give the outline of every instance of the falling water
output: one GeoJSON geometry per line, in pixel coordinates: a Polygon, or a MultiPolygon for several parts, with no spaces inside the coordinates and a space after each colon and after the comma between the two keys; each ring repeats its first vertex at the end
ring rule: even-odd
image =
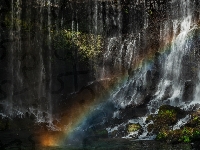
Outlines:
{"type": "MultiPolygon", "coordinates": [[[[11,87],[10,100],[8,100],[9,103],[7,105],[8,110],[10,110],[10,112],[7,113],[12,115],[12,111],[11,110],[13,109],[13,87],[14,89],[13,85],[14,87],[13,82],[14,77],[13,74],[14,76],[13,63],[14,65],[13,59],[15,58],[11,57],[10,67],[11,79],[11,87]]],[[[11,26],[10,35],[10,39],[13,40],[14,38],[13,33],[14,35],[13,29],[14,25],[14,21],[13,19],[14,11],[13,0],[12,0],[11,13],[11,26]]],[[[15,54],[14,53],[14,48],[12,43],[11,45],[11,55],[15,54]]]]}
{"type": "MultiPolygon", "coordinates": [[[[123,66],[128,73],[129,76],[124,84],[119,86],[116,91],[111,94],[110,101],[114,103],[117,110],[113,113],[114,118],[123,118],[125,122],[120,125],[125,126],[127,123],[126,116],[130,114],[128,110],[130,106],[134,108],[143,104],[147,104],[147,110],[146,115],[154,113],[157,113],[160,106],[165,104],[174,106],[178,106],[187,110],[193,108],[195,103],[199,103],[199,84],[195,84],[195,82],[200,80],[196,76],[199,71],[199,67],[196,67],[196,71],[190,71],[189,74],[187,69],[194,67],[194,62],[198,56],[194,55],[193,47],[195,44],[193,43],[195,32],[197,27],[194,14],[195,12],[194,4],[188,0],[184,1],[180,1],[174,0],[169,3],[164,21],[161,21],[157,31],[153,31],[160,34],[157,39],[159,39],[159,44],[156,48],[159,54],[154,53],[153,62],[151,60],[151,55],[148,59],[148,50],[146,54],[147,58],[144,57],[141,61],[141,50],[143,55],[145,52],[144,46],[149,44],[147,40],[150,35],[149,31],[152,25],[151,19],[144,19],[145,24],[140,32],[134,34],[130,34],[122,43],[119,36],[109,38],[109,41],[107,45],[107,50],[104,54],[104,61],[114,68],[119,72],[120,72],[116,67],[123,66]],[[115,47],[117,50],[117,54],[114,53],[115,47]],[[139,62],[140,65],[132,67],[139,62]],[[119,63],[124,61],[126,65],[119,63]],[[182,9],[177,10],[177,6],[182,9]],[[114,60],[113,62],[107,63],[112,60],[114,60]],[[119,111],[124,110],[126,111],[119,111]]],[[[144,117],[139,117],[138,120],[143,120],[143,122],[135,121],[144,127],[144,132],[139,138],[144,138],[147,134],[146,126],[144,117]]],[[[188,117],[181,123],[181,121],[176,126],[180,126],[184,121],[188,120],[188,117]]],[[[109,128],[108,131],[113,131],[116,126],[113,128],[109,128]]],[[[151,48],[146,47],[150,52],[151,48]]],[[[155,23],[154,26],[159,25],[155,23]]],[[[137,116],[138,113],[133,114],[137,116]]],[[[156,30],[155,26],[153,30],[156,30]]]]}
{"type": "MultiPolygon", "coordinates": [[[[92,83],[94,84],[100,80],[117,79],[122,81],[109,91],[108,99],[105,98],[102,103],[94,109],[109,113],[103,117],[111,121],[116,119],[120,120],[116,126],[111,126],[107,127],[109,133],[122,127],[124,127],[129,123],[138,123],[144,127],[144,132],[140,138],[145,137],[147,132],[147,125],[145,122],[147,115],[157,113],[160,106],[166,104],[180,107],[189,110],[198,107],[200,92],[200,67],[197,65],[199,52],[195,48],[199,41],[196,35],[199,29],[199,8],[194,8],[197,1],[183,0],[185,1],[175,0],[164,1],[162,0],[153,2],[148,0],[127,1],[121,0],[112,1],[108,0],[87,0],[83,1],[59,0],[41,0],[33,1],[11,0],[9,10],[5,16],[7,27],[5,31],[9,41],[5,44],[7,56],[2,61],[1,68],[4,64],[7,67],[5,75],[2,75],[1,87],[0,91],[2,96],[0,103],[4,110],[0,112],[8,117],[18,115],[23,116],[24,114],[33,115],[36,122],[53,122],[55,116],[65,114],[59,110],[62,107],[69,109],[67,97],[74,96],[77,91],[85,88],[84,85],[79,84],[81,73],[86,71],[81,69],[82,64],[77,60],[81,57],[78,53],[80,50],[76,44],[79,34],[92,35],[95,40],[88,41],[97,52],[98,48],[97,43],[100,36],[103,40],[103,47],[100,54],[89,60],[91,74],[85,78],[91,77],[93,79],[82,79],[86,82],[95,79],[98,81],[92,83]],[[61,50],[57,51],[54,46],[57,34],[64,31],[71,33],[71,40],[65,48],[59,45],[61,50]],[[66,62],[71,58],[73,62],[66,62]],[[89,76],[94,73],[96,76],[89,76]],[[137,111],[132,111],[134,107],[137,111]],[[82,15],[82,9],[85,11],[82,15]]],[[[183,122],[190,117],[186,116],[176,124],[174,128],[179,128],[183,122]]],[[[89,125],[86,118],[85,126],[89,125]]],[[[69,101],[69,104],[77,103],[69,101]]],[[[81,104],[85,102],[83,98],[81,104]]],[[[91,91],[94,90],[86,87],[91,91]]],[[[1,39],[3,35],[1,32],[1,39]]]]}
{"type": "Polygon", "coordinates": [[[10,3],[11,7],[10,16],[5,16],[9,19],[7,23],[9,27],[9,38],[10,45],[5,47],[8,49],[6,50],[8,62],[8,79],[4,80],[3,83],[8,85],[9,91],[4,91],[9,93],[7,97],[2,101],[2,105],[4,105],[5,112],[4,113],[9,116],[14,116],[19,114],[23,114],[26,112],[34,114],[38,121],[44,120],[44,117],[51,118],[51,116],[44,116],[44,113],[50,114],[52,113],[51,98],[51,85],[52,87],[51,78],[51,25],[51,9],[50,11],[51,4],[49,0],[47,4],[45,1],[33,2],[17,0],[12,0],[10,3]],[[48,36],[46,39],[43,33],[45,27],[48,27],[48,36]],[[48,46],[45,51],[44,46],[44,42],[46,42],[48,46]],[[45,15],[47,9],[47,22],[46,22],[45,15]],[[33,23],[33,19],[35,19],[35,24],[33,23]],[[49,62],[46,65],[44,61],[49,62]],[[38,11],[38,15],[34,14],[38,11]],[[47,26],[43,26],[45,22],[47,26]],[[9,110],[9,112],[5,111],[9,110]],[[45,7],[48,9],[43,8],[45,7]]]}
{"type": "MultiPolygon", "coordinates": [[[[180,2],[174,1],[170,3],[172,9],[169,16],[171,17],[161,24],[160,33],[160,44],[162,41],[164,46],[160,47],[160,51],[161,55],[157,61],[160,66],[158,66],[156,71],[159,71],[160,75],[160,80],[156,89],[158,90],[154,93],[154,98],[149,104],[150,113],[152,107],[154,110],[163,104],[169,103],[174,106],[181,105],[183,92],[184,92],[184,85],[187,79],[183,75],[183,62],[184,56],[188,55],[191,48],[191,42],[190,37],[192,33],[196,27],[192,19],[192,15],[190,3],[189,1],[180,2]],[[175,5],[181,6],[179,8],[185,8],[178,11],[173,11],[175,5]],[[168,98],[164,97],[166,92],[168,88],[168,98]],[[157,69],[160,68],[160,70],[157,69]]],[[[117,59],[120,62],[124,61],[127,65],[122,66],[130,70],[132,64],[140,61],[139,55],[140,43],[144,39],[140,39],[140,32],[136,37],[131,35],[122,42],[116,37],[111,37],[109,42],[107,50],[104,54],[105,61],[108,61],[114,59],[113,67],[123,65],[117,63],[117,59]],[[113,47],[117,47],[118,43],[119,45],[117,55],[114,55],[112,49],[113,47]],[[125,51],[125,55],[122,57],[123,49],[125,51]]],[[[125,103],[125,106],[134,103],[138,103],[140,98],[141,100],[142,93],[138,92],[137,87],[146,88],[147,71],[153,73],[155,65],[151,64],[153,63],[144,62],[141,69],[140,66],[132,78],[129,77],[128,83],[125,83],[123,87],[119,87],[119,90],[114,93],[112,99],[118,103],[125,103]]],[[[148,26],[149,25],[145,25],[143,30],[148,26]]],[[[146,31],[142,32],[147,35],[146,31]]],[[[156,83],[151,83],[155,84],[156,87],[156,83]]]]}
{"type": "MultiPolygon", "coordinates": [[[[162,75],[160,83],[158,85],[154,100],[151,101],[149,105],[150,112],[152,113],[152,107],[155,111],[155,109],[164,104],[169,104],[175,106],[180,106],[184,104],[183,96],[184,88],[185,83],[187,79],[185,78],[183,74],[184,70],[183,64],[184,66],[184,57],[190,52],[191,48],[191,40],[189,39],[191,35],[190,35],[192,31],[196,28],[193,23],[192,21],[191,6],[189,1],[185,1],[178,4],[181,8],[185,8],[177,12],[173,12],[172,10],[172,16],[176,16],[180,13],[182,17],[177,19],[173,19],[169,21],[172,22],[172,39],[170,47],[170,54],[165,57],[165,58],[161,60],[162,62],[162,75]]],[[[167,21],[164,28],[161,32],[161,37],[163,41],[167,41],[166,36],[169,31],[168,29],[170,28],[168,21],[167,21]]],[[[174,6],[173,2],[174,4],[178,3],[179,2],[176,1],[172,2],[172,6],[174,6]]]]}
{"type": "Polygon", "coordinates": [[[49,88],[47,99],[48,97],[48,105],[49,105],[48,107],[49,111],[48,109],[50,116],[49,114],[50,122],[52,122],[52,103],[51,94],[50,90],[51,92],[52,82],[52,70],[51,61],[52,57],[51,50],[52,52],[51,47],[51,2],[52,1],[48,0],[47,4],[48,6],[48,45],[49,55],[48,53],[49,59],[48,66],[49,74],[48,72],[50,82],[49,85],[48,89],[49,88]]]}

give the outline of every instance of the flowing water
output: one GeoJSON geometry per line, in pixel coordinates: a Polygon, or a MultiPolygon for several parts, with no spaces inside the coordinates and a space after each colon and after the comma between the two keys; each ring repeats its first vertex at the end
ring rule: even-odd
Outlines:
{"type": "MultiPolygon", "coordinates": [[[[148,109],[146,115],[154,113],[157,113],[159,107],[165,104],[179,107],[188,110],[194,109],[195,104],[198,103],[199,95],[199,85],[194,82],[199,81],[198,76],[199,68],[197,63],[195,66],[195,59],[197,56],[194,51],[194,44],[193,42],[195,34],[195,30],[199,30],[195,19],[194,15],[195,11],[195,2],[187,1],[178,1],[174,0],[169,2],[167,16],[161,24],[159,31],[160,35],[158,36],[160,45],[157,48],[160,53],[158,57],[151,58],[147,52],[147,58],[142,59],[143,63],[134,68],[134,75],[128,77],[127,82],[119,86],[117,90],[113,92],[110,101],[112,101],[119,110],[131,105],[137,105],[143,103],[147,103],[148,109]],[[144,102],[145,96],[152,95],[149,102],[144,102]],[[187,89],[188,84],[191,84],[190,89],[187,89]],[[149,59],[153,59],[153,62],[149,63],[149,59]],[[153,86],[155,90],[149,90],[153,86]],[[190,96],[185,96],[185,93],[189,94],[190,96]],[[197,68],[193,72],[192,68],[197,68]],[[188,90],[191,93],[187,93],[188,90]],[[182,9],[177,9],[177,7],[182,9]]],[[[141,37],[141,32],[135,35],[130,35],[122,42],[119,37],[113,37],[109,38],[107,49],[104,55],[104,61],[109,61],[114,59],[114,63],[112,64],[112,68],[118,68],[123,66],[127,70],[133,67],[134,62],[139,62],[141,58],[139,54],[142,47],[140,42],[145,41],[148,37],[148,30],[144,31],[146,26],[150,26],[144,16],[144,22],[147,22],[147,25],[144,24],[143,35],[146,31],[145,37],[141,37]],[[117,55],[114,53],[113,46],[118,48],[117,55]],[[125,61],[125,65],[121,63],[125,61]]],[[[133,123],[138,123],[144,127],[144,132],[139,138],[143,139],[147,135],[145,119],[139,118],[133,123]]],[[[132,121],[130,120],[113,128],[108,128],[109,133],[115,130],[119,130],[118,126],[125,126],[132,121]]],[[[174,128],[182,125],[190,118],[186,117],[182,122],[177,123],[174,128]]],[[[119,115],[120,114],[118,110],[116,110],[114,117],[119,118],[123,118],[123,114],[119,115]]],[[[133,133],[125,137],[129,138],[133,133]]],[[[197,39],[199,41],[199,34],[197,39]]],[[[123,71],[119,69],[118,72],[123,71]]],[[[148,137],[150,140],[152,137],[148,137]]]]}
{"type": "MultiPolygon", "coordinates": [[[[18,115],[22,116],[26,113],[35,115],[36,122],[47,122],[51,123],[62,115],[61,106],[66,106],[67,98],[70,93],[76,92],[86,85],[91,81],[98,81],[115,78],[118,79],[120,84],[115,84],[114,88],[108,89],[109,97],[100,104],[94,107],[94,119],[96,114],[104,114],[104,116],[99,115],[100,120],[97,124],[102,121],[102,118],[110,120],[117,118],[123,121],[114,126],[105,126],[109,133],[124,127],[129,123],[138,123],[142,126],[144,131],[138,138],[142,139],[146,138],[151,139],[155,137],[154,135],[147,137],[147,125],[145,121],[148,114],[157,113],[159,107],[164,104],[167,104],[189,110],[198,109],[200,90],[200,79],[199,54],[200,30],[199,26],[200,14],[199,4],[198,0],[170,0],[166,1],[160,0],[155,1],[147,0],[127,1],[117,0],[113,1],[105,0],[85,0],[81,1],[45,0],[39,0],[35,1],[27,0],[12,0],[2,2],[1,7],[2,12],[1,19],[5,21],[2,22],[0,35],[1,43],[1,47],[0,68],[2,73],[0,77],[1,93],[0,101],[1,111],[1,115],[11,118],[18,115]],[[88,61],[86,65],[80,61],[81,57],[80,52],[77,47],[85,51],[87,45],[81,45],[80,34],[92,35],[93,39],[84,39],[84,44],[88,42],[96,55],[99,47],[98,43],[100,36],[103,42],[100,53],[88,61]],[[72,45],[63,44],[64,37],[60,39],[59,52],[54,46],[60,32],[65,32],[70,40],[66,41],[72,45]],[[141,109],[135,112],[136,118],[131,118],[127,108],[140,106],[144,104],[148,107],[145,110],[141,109]]],[[[87,119],[82,125],[81,130],[85,129],[94,125],[91,118],[85,115],[87,119]]],[[[189,117],[187,116],[174,125],[174,129],[180,128],[189,117]]],[[[120,137],[130,138],[133,137],[135,133],[131,133],[131,135],[124,135],[120,137]]],[[[90,57],[92,53],[87,53],[90,57]]]]}

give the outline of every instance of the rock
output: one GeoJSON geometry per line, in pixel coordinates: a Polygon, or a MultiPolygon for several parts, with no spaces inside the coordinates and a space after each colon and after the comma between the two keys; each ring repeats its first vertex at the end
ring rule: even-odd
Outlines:
{"type": "Polygon", "coordinates": [[[174,144],[181,143],[188,143],[192,142],[199,141],[200,137],[200,111],[197,111],[192,113],[188,112],[184,112],[184,111],[177,107],[174,107],[166,105],[160,107],[158,115],[150,115],[147,119],[147,121],[152,120],[153,120],[154,123],[149,125],[148,127],[148,131],[151,132],[153,130],[156,134],[155,130],[158,130],[159,132],[157,134],[156,140],[163,141],[174,144]],[[191,119],[183,126],[179,129],[173,130],[169,127],[172,125],[176,122],[177,122],[177,119],[175,119],[175,112],[176,114],[176,118],[180,119],[181,118],[185,115],[187,114],[191,114],[191,119]],[[161,123],[163,123],[163,125],[159,125],[163,127],[161,128],[159,128],[159,126],[158,122],[161,123]],[[161,115],[164,119],[165,117],[165,120],[161,120],[163,119],[158,117],[161,115]],[[169,122],[168,118],[171,118],[171,122],[169,122]],[[165,116],[168,114],[169,117],[165,116]]]}
{"type": "Polygon", "coordinates": [[[172,90],[172,84],[170,84],[170,85],[166,87],[164,94],[162,98],[162,100],[166,100],[172,96],[173,92],[172,93],[173,88],[172,90]]]}
{"type": "Polygon", "coordinates": [[[128,124],[127,127],[127,133],[136,132],[137,131],[141,131],[142,129],[141,125],[137,123],[138,124],[128,124]]]}
{"type": "Polygon", "coordinates": [[[110,138],[115,138],[120,137],[120,132],[119,134],[118,130],[115,130],[113,131],[108,134],[110,138]]]}
{"type": "Polygon", "coordinates": [[[191,115],[191,118],[189,122],[185,124],[186,127],[199,128],[200,130],[200,111],[199,110],[195,112],[194,111],[191,115]]]}
{"type": "Polygon", "coordinates": [[[187,102],[192,100],[193,98],[194,93],[193,95],[194,91],[194,85],[192,81],[191,80],[187,80],[189,81],[186,81],[184,87],[183,94],[182,98],[184,102],[187,102]]]}
{"type": "Polygon", "coordinates": [[[151,70],[148,70],[146,73],[146,87],[148,91],[152,85],[152,77],[151,70]]]}
{"type": "Polygon", "coordinates": [[[31,121],[32,120],[36,120],[36,116],[35,115],[31,113],[30,116],[31,121]]]}
{"type": "Polygon", "coordinates": [[[153,115],[149,115],[146,120],[147,123],[151,121],[153,121],[153,124],[150,124],[148,127],[148,131],[152,131],[152,132],[157,134],[162,131],[166,131],[171,129],[171,126],[176,124],[178,120],[186,116],[186,113],[184,111],[177,107],[175,107],[168,105],[164,105],[159,108],[158,114],[153,115]]]}

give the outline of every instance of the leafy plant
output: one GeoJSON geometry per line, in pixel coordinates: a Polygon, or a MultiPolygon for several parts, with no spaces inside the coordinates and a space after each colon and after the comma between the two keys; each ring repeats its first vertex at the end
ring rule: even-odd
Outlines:
{"type": "Polygon", "coordinates": [[[161,140],[165,139],[168,135],[168,134],[166,130],[163,130],[159,132],[156,138],[157,140],[161,140]]]}
{"type": "Polygon", "coordinates": [[[62,30],[58,32],[53,32],[53,44],[54,50],[58,51],[63,50],[61,51],[65,51],[65,56],[68,60],[72,59],[74,54],[73,49],[74,47],[78,49],[78,55],[82,57],[79,58],[82,60],[95,58],[97,56],[101,53],[103,44],[103,40],[101,36],[100,35],[88,34],[76,31],[66,30],[62,30]]]}

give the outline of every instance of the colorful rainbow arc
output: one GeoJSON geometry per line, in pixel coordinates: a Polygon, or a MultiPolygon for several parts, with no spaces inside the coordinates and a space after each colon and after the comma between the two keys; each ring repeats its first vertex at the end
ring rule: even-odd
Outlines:
{"type": "MultiPolygon", "coordinates": [[[[87,118],[91,115],[91,108],[93,108],[97,106],[99,101],[103,102],[100,100],[98,100],[102,98],[98,98],[94,101],[87,101],[84,105],[78,104],[76,104],[70,108],[71,109],[67,111],[68,116],[65,117],[62,122],[66,124],[70,122],[72,122],[73,123],[69,124],[68,125],[64,132],[61,133],[57,135],[51,135],[47,133],[42,136],[41,139],[40,139],[43,146],[58,146],[63,145],[65,141],[68,137],[72,136],[75,129],[87,118]]],[[[154,61],[155,57],[155,53],[151,53],[142,60],[136,63],[134,70],[143,67],[144,64],[152,63],[154,61]]],[[[168,43],[159,50],[159,54],[160,52],[162,56],[163,55],[166,53],[170,52],[171,48],[171,47],[174,43],[176,41],[171,39],[173,38],[168,38],[168,40],[164,42],[168,43]]],[[[193,32],[189,32],[187,38],[184,40],[192,39],[194,35],[193,32]]],[[[123,83],[127,82],[127,76],[121,76],[120,79],[123,83]]],[[[107,90],[112,90],[118,86],[117,82],[116,84],[114,84],[107,90]]],[[[198,27],[197,28],[199,31],[200,29],[199,27],[198,27]]]]}

